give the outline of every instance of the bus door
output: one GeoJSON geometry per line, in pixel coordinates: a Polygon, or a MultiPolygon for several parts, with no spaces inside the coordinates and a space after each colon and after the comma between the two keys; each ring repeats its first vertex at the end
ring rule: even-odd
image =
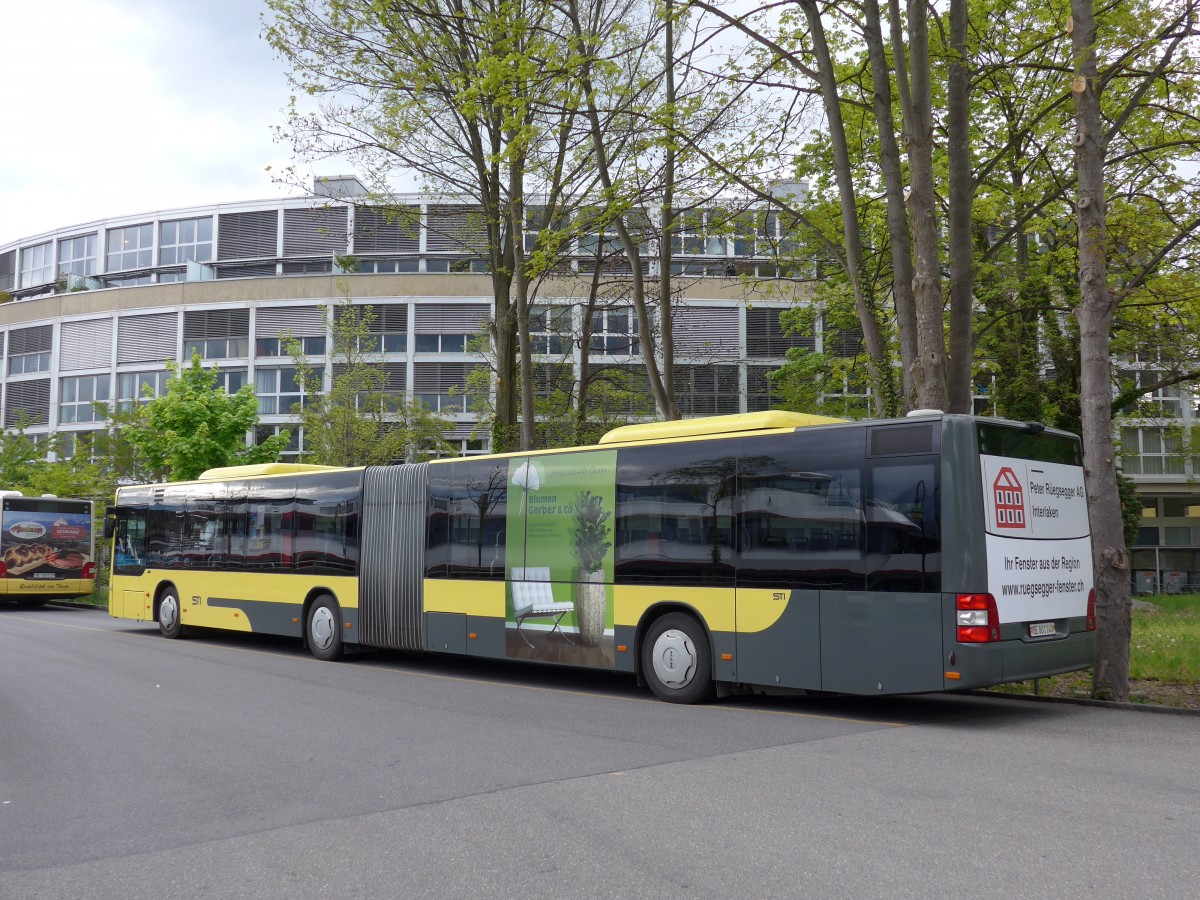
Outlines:
{"type": "Polygon", "coordinates": [[[938,457],[930,456],[867,460],[861,503],[865,580],[865,589],[822,592],[822,682],[825,690],[861,694],[940,690],[943,684],[942,671],[943,604],[940,589],[940,539],[938,514],[938,457]]]}
{"type": "Polygon", "coordinates": [[[616,451],[607,449],[564,454],[528,456],[509,460],[506,564],[509,583],[507,612],[514,629],[507,646],[522,657],[608,668],[615,667],[613,631],[613,566],[616,451]]]}
{"type": "Polygon", "coordinates": [[[827,632],[826,612],[836,620],[841,608],[839,601],[848,590],[861,589],[864,581],[862,504],[861,497],[863,445],[861,428],[810,433],[799,432],[748,441],[739,460],[737,499],[738,557],[736,603],[737,651],[737,681],[811,690],[827,689],[823,643],[827,632]]]}

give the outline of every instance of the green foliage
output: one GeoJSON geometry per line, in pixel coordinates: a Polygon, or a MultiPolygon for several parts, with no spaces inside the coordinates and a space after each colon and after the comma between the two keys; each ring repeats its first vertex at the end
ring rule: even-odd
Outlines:
{"type": "Polygon", "coordinates": [[[153,477],[172,481],[192,480],[209,468],[276,461],[287,442],[287,433],[273,436],[257,446],[247,446],[247,435],[258,422],[257,401],[252,387],[247,385],[231,396],[219,387],[217,370],[204,368],[199,354],[193,354],[189,368],[168,361],[167,366],[172,374],[166,384],[166,392],[131,412],[121,434],[153,477]]]}
{"type": "Polygon", "coordinates": [[[612,511],[603,510],[603,498],[585,491],[578,494],[575,505],[576,523],[571,535],[579,557],[581,568],[588,573],[596,572],[602,569],[607,551],[612,545],[609,539],[610,529],[607,523],[612,511]]]}
{"type": "Polygon", "coordinates": [[[1122,472],[1116,471],[1117,483],[1123,527],[1124,541],[1126,547],[1134,547],[1138,542],[1138,532],[1140,527],[1143,503],[1137,490],[1136,483],[1122,472]]]}
{"type": "Polygon", "coordinates": [[[20,490],[24,493],[31,484],[37,470],[43,463],[46,453],[45,448],[38,445],[25,431],[28,422],[22,420],[14,431],[0,432],[0,488],[20,490]]]}
{"type": "MultiPolygon", "coordinates": [[[[334,311],[331,325],[333,374],[329,391],[324,391],[324,368],[315,368],[304,355],[301,344],[290,336],[283,340],[284,347],[293,358],[297,381],[305,400],[291,411],[298,416],[304,436],[304,461],[320,464],[346,466],[375,465],[420,461],[448,452],[449,446],[444,437],[453,424],[431,412],[418,401],[407,399],[403,392],[389,390],[378,342],[371,329],[376,317],[371,306],[356,307],[347,292],[334,311]]],[[[325,308],[323,313],[328,317],[332,310],[325,308]]]]}
{"type": "Polygon", "coordinates": [[[857,321],[851,307],[833,286],[821,293],[829,300],[823,304],[798,306],[781,314],[780,321],[785,333],[815,336],[821,323],[825,351],[819,351],[798,347],[788,348],[785,363],[769,375],[777,407],[793,411],[849,418],[861,418],[871,415],[871,408],[865,396],[868,388],[865,362],[857,338],[857,321]]]}

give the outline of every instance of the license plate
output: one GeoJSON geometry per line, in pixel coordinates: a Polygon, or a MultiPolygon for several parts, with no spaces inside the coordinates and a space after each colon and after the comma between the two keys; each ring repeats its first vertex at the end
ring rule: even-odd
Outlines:
{"type": "Polygon", "coordinates": [[[1037,637],[1054,635],[1056,632],[1056,627],[1054,622],[1044,622],[1040,623],[1031,623],[1029,626],[1029,633],[1031,637],[1037,637]]]}

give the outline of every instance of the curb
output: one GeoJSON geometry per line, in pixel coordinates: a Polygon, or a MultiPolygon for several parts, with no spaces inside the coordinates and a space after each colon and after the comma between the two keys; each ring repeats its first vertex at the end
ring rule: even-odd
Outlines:
{"type": "Polygon", "coordinates": [[[1128,702],[1118,702],[1079,698],[999,693],[981,689],[973,689],[960,693],[981,697],[1010,699],[1035,702],[1065,704],[1113,710],[1147,712],[1161,714],[1200,717],[1200,709],[1128,702]]]}

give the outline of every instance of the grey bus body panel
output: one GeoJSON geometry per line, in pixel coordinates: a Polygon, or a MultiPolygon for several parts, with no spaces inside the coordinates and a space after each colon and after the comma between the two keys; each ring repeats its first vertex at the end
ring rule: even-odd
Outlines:
{"type": "Polygon", "coordinates": [[[425,644],[421,649],[437,652],[464,655],[467,651],[467,618],[465,614],[439,612],[426,614],[425,644]]]}
{"type": "Polygon", "coordinates": [[[748,684],[776,685],[799,689],[818,690],[822,689],[821,618],[821,592],[813,590],[792,590],[786,607],[778,620],[761,632],[738,633],[736,637],[736,681],[748,684]]]}
{"type": "MultiPolygon", "coordinates": [[[[614,625],[614,646],[619,647],[623,646],[627,648],[624,652],[618,651],[615,655],[615,671],[624,672],[632,673],[636,671],[637,662],[636,658],[637,636],[637,628],[633,626],[614,625]]],[[[717,649],[716,635],[713,639],[714,654],[719,659],[720,653],[726,651],[717,649]]]]}
{"type": "MultiPolygon", "coordinates": [[[[944,416],[942,422],[941,483],[954,489],[942,490],[941,503],[942,563],[942,590],[949,594],[987,592],[986,545],[985,539],[983,490],[975,437],[975,418],[959,416],[944,416]]],[[[952,608],[950,618],[955,619],[952,608]]]]}
{"type": "MultiPolygon", "coordinates": [[[[423,607],[423,578],[426,540],[428,463],[366,468],[364,477],[361,546],[358,640],[365,645],[405,650],[426,650],[426,618],[423,607]]],[[[465,621],[461,630],[465,642],[465,621]]]]}
{"type": "Polygon", "coordinates": [[[821,592],[820,608],[821,662],[821,690],[857,694],[912,693],[941,690],[943,685],[943,595],[930,593],[821,592]]]}
{"type": "MultiPolygon", "coordinates": [[[[206,597],[203,602],[207,606],[217,608],[227,608],[237,610],[243,613],[254,632],[291,637],[302,637],[304,633],[303,610],[303,603],[285,603],[212,597],[206,597]]],[[[180,597],[185,609],[194,602],[194,598],[180,597]]],[[[343,617],[347,611],[343,610],[343,617]]]]}
{"type": "Polygon", "coordinates": [[[466,643],[466,654],[485,657],[503,658],[506,654],[506,621],[492,617],[468,615],[466,621],[468,636],[466,643]]]}
{"type": "Polygon", "coordinates": [[[961,674],[961,679],[945,681],[945,689],[961,689],[1020,681],[1088,668],[1095,662],[1096,633],[1081,629],[1064,637],[1049,641],[1004,640],[985,644],[957,644],[955,652],[956,664],[953,669],[961,674]]]}

